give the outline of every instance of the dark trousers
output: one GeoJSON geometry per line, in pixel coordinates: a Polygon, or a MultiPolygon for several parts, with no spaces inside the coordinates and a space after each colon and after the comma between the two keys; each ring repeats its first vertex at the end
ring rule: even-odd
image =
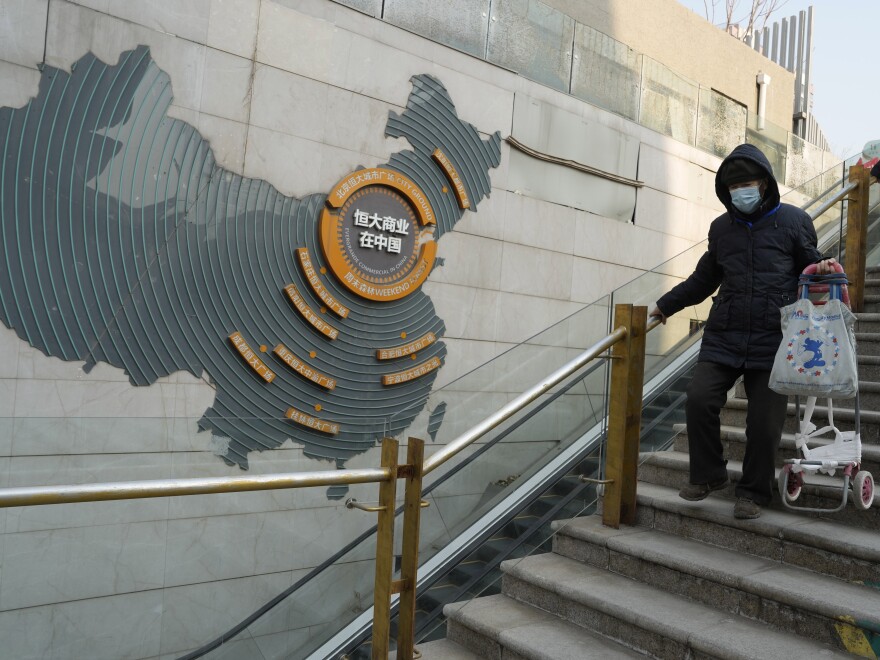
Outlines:
{"type": "Polygon", "coordinates": [[[737,496],[751,499],[760,505],[769,504],[773,491],[775,458],[787,412],[788,397],[772,391],[768,386],[770,371],[735,368],[709,362],[699,362],[688,389],[686,412],[690,458],[690,482],[705,483],[726,478],[726,462],[720,437],[720,412],[726,401],[726,395],[739,376],[743,376],[748,405],[746,428],[746,446],[741,479],[734,490],[737,496]]]}

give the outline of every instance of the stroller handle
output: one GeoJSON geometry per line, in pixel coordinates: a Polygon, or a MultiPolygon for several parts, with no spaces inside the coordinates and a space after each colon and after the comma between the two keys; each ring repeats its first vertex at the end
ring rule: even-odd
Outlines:
{"type": "MultiPolygon", "coordinates": [[[[800,290],[800,299],[807,299],[810,293],[825,293],[830,291],[831,297],[839,299],[849,308],[850,300],[847,287],[848,282],[843,267],[838,263],[833,263],[834,273],[823,275],[816,274],[819,264],[811,264],[804,269],[798,283],[800,290]]],[[[821,301],[814,304],[825,304],[821,301]]]]}

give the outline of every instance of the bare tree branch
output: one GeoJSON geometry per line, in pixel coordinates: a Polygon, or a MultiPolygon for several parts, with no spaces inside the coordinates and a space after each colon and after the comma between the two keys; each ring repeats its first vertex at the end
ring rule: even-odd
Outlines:
{"type": "Polygon", "coordinates": [[[729,33],[734,34],[733,28],[737,29],[737,37],[742,40],[746,40],[752,34],[763,30],[770,23],[773,16],[780,11],[789,0],[724,0],[724,15],[723,22],[719,23],[715,21],[716,10],[721,0],[703,0],[704,10],[706,19],[729,33]]]}

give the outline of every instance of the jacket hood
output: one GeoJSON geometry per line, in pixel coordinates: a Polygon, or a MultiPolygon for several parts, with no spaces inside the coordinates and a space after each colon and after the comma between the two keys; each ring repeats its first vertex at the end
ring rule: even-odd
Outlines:
{"type": "Polygon", "coordinates": [[[752,144],[743,144],[736,147],[724,160],[718,169],[715,180],[715,190],[717,196],[731,215],[750,220],[754,220],[762,217],[768,212],[777,207],[780,201],[778,185],[773,174],[772,167],[769,161],[762,151],[752,144]],[[746,160],[758,166],[766,173],[767,185],[762,201],[758,209],[752,213],[747,215],[739,211],[732,206],[731,196],[728,187],[721,182],[725,180],[725,168],[731,161],[738,159],[746,160]]]}

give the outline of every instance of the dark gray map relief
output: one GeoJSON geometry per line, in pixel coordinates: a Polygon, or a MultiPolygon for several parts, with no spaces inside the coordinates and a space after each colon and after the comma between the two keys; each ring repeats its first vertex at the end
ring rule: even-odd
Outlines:
{"type": "MultiPolygon", "coordinates": [[[[2,224],[0,255],[0,321],[45,355],[83,363],[87,372],[99,361],[123,369],[134,386],[147,386],[175,372],[186,371],[213,384],[217,396],[197,424],[219,439],[223,461],[247,469],[249,452],[275,448],[289,438],[303,446],[308,456],[343,463],[371,447],[383,436],[403,433],[425,406],[438,371],[395,387],[382,386],[381,376],[412,365],[377,361],[376,350],[401,344],[401,332],[414,339],[432,331],[440,339],[446,330],[429,297],[419,291],[393,302],[372,302],[352,294],[328,273],[321,282],[351,312],[346,319],[327,318],[341,332],[331,342],[303,319],[287,298],[283,288],[293,282],[314,310],[322,306],[297,262],[295,249],[306,246],[317,267],[325,266],[318,239],[318,221],[327,193],[318,193],[299,199],[284,196],[266,181],[246,178],[217,166],[209,144],[190,124],[167,116],[173,93],[169,76],[154,64],[147,46],[124,52],[113,66],[87,53],[67,72],[47,66],[43,71],[38,94],[21,108],[0,107],[0,209],[2,224]],[[279,342],[301,358],[316,353],[309,365],[338,382],[329,392],[294,373],[271,353],[279,342]],[[252,347],[269,346],[259,356],[278,377],[268,384],[244,362],[227,337],[238,330],[252,347]],[[317,417],[340,425],[334,436],[297,425],[284,417],[289,407],[314,412],[317,417]]],[[[385,135],[406,138],[413,149],[395,153],[384,166],[408,176],[427,194],[437,217],[436,240],[452,229],[463,214],[431,154],[438,146],[455,164],[473,207],[491,192],[489,171],[500,163],[500,137],[497,132],[484,141],[473,126],[460,120],[443,85],[430,75],[414,76],[406,110],[389,114],[385,135]]],[[[419,353],[419,361],[446,357],[444,342],[437,341],[419,353]]],[[[442,420],[434,416],[430,422],[434,433],[442,420]]]]}

